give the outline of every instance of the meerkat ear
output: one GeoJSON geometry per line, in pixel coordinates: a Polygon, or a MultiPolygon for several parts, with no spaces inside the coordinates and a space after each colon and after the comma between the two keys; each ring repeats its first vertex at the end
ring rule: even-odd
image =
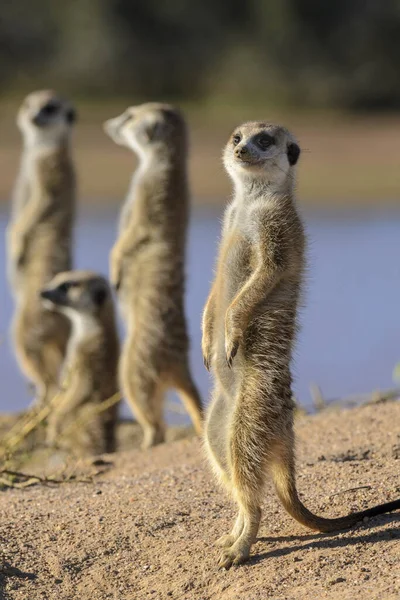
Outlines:
{"type": "Polygon", "coordinates": [[[73,124],[77,121],[77,111],[73,108],[72,108],[67,111],[66,116],[67,122],[72,125],[73,124]]]}
{"type": "Polygon", "coordinates": [[[146,129],[146,133],[148,141],[153,141],[158,139],[162,137],[161,135],[163,131],[164,127],[163,123],[159,121],[155,121],[147,126],[146,129]]]}
{"type": "Polygon", "coordinates": [[[300,155],[300,148],[296,143],[292,142],[287,145],[287,153],[289,164],[290,166],[294,166],[297,162],[300,155]]]}
{"type": "Polygon", "coordinates": [[[91,291],[90,292],[93,302],[98,306],[102,306],[107,298],[108,292],[105,286],[100,282],[94,282],[91,287],[91,291]]]}

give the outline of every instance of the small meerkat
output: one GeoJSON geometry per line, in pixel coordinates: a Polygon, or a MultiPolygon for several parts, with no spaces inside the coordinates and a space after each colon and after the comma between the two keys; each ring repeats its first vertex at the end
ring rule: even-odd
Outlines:
{"type": "Polygon", "coordinates": [[[108,282],[101,276],[90,271],[70,271],[57,274],[48,285],[41,290],[40,294],[43,305],[47,310],[65,315],[71,323],[71,331],[61,375],[61,390],[48,420],[47,442],[79,453],[98,454],[115,451],[115,435],[118,407],[117,402],[102,412],[97,411],[101,403],[114,397],[118,392],[118,372],[119,342],[116,328],[113,301],[108,282]]]}
{"type": "Polygon", "coordinates": [[[187,135],[185,121],[177,109],[165,104],[149,103],[127,109],[122,115],[105,122],[104,129],[113,141],[134,151],[139,159],[139,165],[133,177],[129,192],[121,213],[119,235],[110,255],[110,279],[118,294],[121,311],[127,327],[127,337],[123,347],[120,364],[120,379],[123,391],[144,432],[143,447],[148,447],[164,441],[163,398],[167,388],[173,387],[178,391],[198,434],[202,428],[202,409],[201,400],[190,372],[188,357],[188,338],[184,308],[185,260],[185,248],[189,206],[187,178],[187,135]]]}
{"type": "Polygon", "coordinates": [[[340,518],[322,518],[311,513],[300,500],[296,489],[293,422],[294,402],[292,398],[290,365],[296,329],[297,311],[305,266],[305,236],[302,223],[296,208],[294,195],[295,167],[301,151],[294,137],[282,126],[250,121],[238,127],[233,133],[224,150],[224,166],[234,182],[234,196],[225,213],[216,276],[204,310],[202,350],[206,367],[212,370],[215,380],[213,396],[207,413],[205,443],[209,458],[217,475],[238,504],[239,512],[231,533],[220,538],[216,543],[222,547],[218,565],[225,568],[247,561],[259,528],[263,490],[267,471],[271,473],[280,501],[291,516],[307,527],[324,532],[339,530],[352,526],[364,518],[399,509],[400,499],[340,518]]]}
{"type": "Polygon", "coordinates": [[[10,222],[7,229],[7,256],[8,278],[16,303],[12,332],[17,359],[21,369],[36,389],[36,402],[43,402],[57,390],[57,383],[69,333],[69,324],[64,316],[45,312],[41,304],[38,291],[57,273],[71,268],[71,242],[75,208],[75,174],[70,151],[70,135],[77,114],[70,102],[59,97],[54,91],[46,90],[31,93],[27,96],[18,112],[17,123],[23,136],[24,146],[19,173],[14,192],[10,222]]]}

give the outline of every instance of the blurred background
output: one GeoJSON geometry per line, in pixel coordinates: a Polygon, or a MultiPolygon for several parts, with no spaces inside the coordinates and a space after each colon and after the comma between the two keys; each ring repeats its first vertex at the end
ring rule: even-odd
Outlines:
{"type": "MultiPolygon", "coordinates": [[[[79,118],[74,137],[74,154],[77,164],[81,207],[76,236],[76,266],[108,272],[108,253],[115,237],[117,215],[135,163],[131,153],[115,146],[102,132],[101,123],[133,104],[153,99],[177,103],[186,113],[191,135],[190,171],[193,207],[188,246],[187,312],[192,340],[193,372],[205,398],[211,382],[202,365],[200,349],[200,315],[211,282],[223,206],[232,189],[221,163],[221,150],[234,126],[247,119],[280,121],[296,133],[303,151],[298,168],[298,193],[309,236],[309,271],[295,363],[295,394],[303,404],[310,406],[310,384],[317,382],[326,398],[330,399],[392,387],[392,369],[400,357],[400,323],[398,311],[400,292],[400,76],[400,2],[396,0],[339,0],[330,3],[317,0],[230,0],[204,0],[194,3],[177,0],[72,0],[68,2],[13,0],[0,6],[0,230],[4,239],[10,195],[19,162],[20,140],[14,117],[24,95],[35,89],[53,87],[76,103],[79,118]]],[[[13,306],[5,281],[5,257],[2,243],[0,261],[1,308],[0,315],[0,379],[3,391],[0,397],[0,410],[18,410],[27,406],[31,396],[14,360],[8,333],[13,306]]]]}

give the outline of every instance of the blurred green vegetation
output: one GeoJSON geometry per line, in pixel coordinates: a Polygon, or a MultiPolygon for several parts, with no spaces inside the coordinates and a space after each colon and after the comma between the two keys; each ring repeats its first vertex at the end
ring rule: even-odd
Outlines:
{"type": "Polygon", "coordinates": [[[49,0],[3,0],[0,10],[0,89],[5,93],[50,85],[64,91],[91,97],[95,94],[104,97],[165,98],[188,101],[218,100],[223,103],[227,97],[248,104],[256,97],[258,104],[345,109],[385,110],[400,108],[400,78],[397,73],[400,62],[400,0],[336,0],[332,2],[316,0],[203,0],[199,3],[182,0],[71,0],[64,2],[49,0]]]}

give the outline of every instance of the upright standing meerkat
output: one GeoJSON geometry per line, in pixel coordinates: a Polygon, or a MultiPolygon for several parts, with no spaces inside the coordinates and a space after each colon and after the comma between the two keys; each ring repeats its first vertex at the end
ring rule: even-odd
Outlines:
{"type": "Polygon", "coordinates": [[[385,504],[341,518],[324,518],[314,515],[302,503],[296,491],[293,422],[294,403],[292,398],[290,365],[296,329],[296,317],[305,263],[305,237],[302,224],[296,209],[294,194],[294,169],[301,151],[294,137],[284,127],[258,122],[250,122],[238,127],[233,133],[224,151],[224,164],[234,183],[234,197],[225,214],[216,277],[204,310],[202,350],[206,367],[211,368],[215,379],[214,393],[206,419],[206,448],[214,470],[238,504],[239,512],[232,532],[217,541],[222,548],[218,566],[227,568],[245,561],[256,538],[260,523],[262,494],[267,470],[271,473],[279,497],[287,512],[303,525],[319,531],[327,532],[350,527],[365,517],[400,509],[400,500],[385,504]]]}
{"type": "Polygon", "coordinates": [[[122,313],[127,326],[127,338],[123,347],[120,365],[120,378],[123,391],[144,432],[143,447],[148,447],[164,441],[163,399],[166,389],[173,386],[178,391],[198,433],[202,430],[202,409],[201,400],[190,373],[188,357],[188,339],[184,309],[185,249],[189,205],[187,178],[187,134],[184,119],[176,109],[166,104],[149,103],[127,109],[123,114],[105,122],[105,131],[117,144],[125,146],[134,151],[139,159],[139,165],[133,177],[130,189],[121,214],[119,236],[112,250],[110,260],[111,282],[117,290],[122,313]]]}
{"type": "Polygon", "coordinates": [[[38,291],[57,273],[71,268],[71,241],[75,207],[75,174],[70,152],[70,136],[75,117],[75,111],[71,104],[51,90],[31,93],[24,101],[18,113],[17,122],[23,136],[24,146],[20,170],[15,188],[10,223],[7,230],[8,278],[16,303],[16,308],[12,330],[16,354],[21,369],[36,388],[36,401],[43,401],[56,391],[59,372],[64,356],[70,326],[64,316],[43,311],[38,291]]]}
{"type": "Polygon", "coordinates": [[[110,288],[104,277],[90,271],[72,271],[57,274],[52,280],[40,293],[44,307],[51,311],[65,315],[71,322],[72,328],[61,376],[61,391],[48,420],[48,431],[47,440],[49,444],[60,446],[81,454],[97,454],[115,451],[115,433],[117,418],[117,402],[99,413],[99,408],[102,402],[113,399],[118,392],[118,374],[119,342],[116,329],[113,302],[110,288]]]}

